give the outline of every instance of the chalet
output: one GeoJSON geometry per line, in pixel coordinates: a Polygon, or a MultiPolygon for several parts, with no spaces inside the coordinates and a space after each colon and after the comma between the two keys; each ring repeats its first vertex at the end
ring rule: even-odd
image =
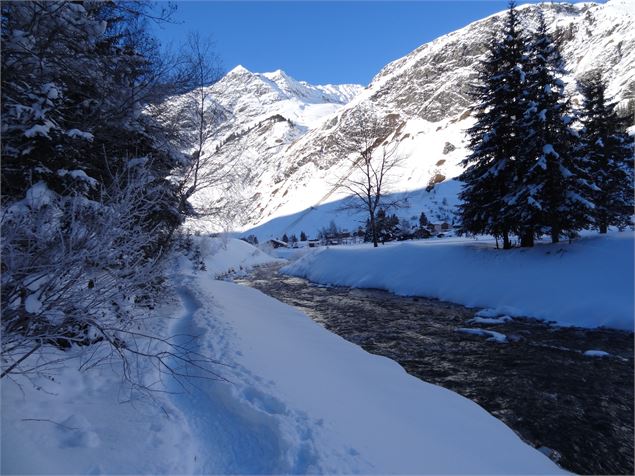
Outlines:
{"type": "Polygon", "coordinates": [[[288,244],[283,241],[275,239],[271,239],[267,241],[267,244],[274,248],[274,249],[281,248],[285,247],[284,248],[288,247],[288,244]]]}

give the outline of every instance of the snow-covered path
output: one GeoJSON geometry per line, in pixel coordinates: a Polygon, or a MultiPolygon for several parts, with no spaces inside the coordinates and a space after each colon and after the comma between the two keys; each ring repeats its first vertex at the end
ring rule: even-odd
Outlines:
{"type": "MultiPolygon", "coordinates": [[[[197,443],[195,472],[202,474],[232,473],[255,474],[285,473],[292,470],[287,463],[278,424],[268,411],[257,411],[243,399],[237,398],[233,391],[240,386],[233,382],[241,378],[244,370],[234,366],[231,370],[220,367],[217,372],[229,381],[211,379],[204,372],[189,369],[193,379],[170,383],[170,390],[174,393],[172,399],[175,406],[182,409],[197,443]]],[[[180,336],[176,344],[188,347],[192,352],[209,355],[212,346],[214,355],[223,360],[224,353],[227,349],[222,337],[224,331],[219,329],[220,323],[214,321],[209,311],[213,306],[212,300],[203,296],[199,299],[195,293],[195,281],[190,280],[176,289],[185,311],[172,329],[174,335],[180,336]],[[207,345],[213,339],[215,346],[207,345]]]]}
{"type": "Polygon", "coordinates": [[[228,282],[215,280],[203,272],[191,275],[179,293],[187,311],[178,324],[178,333],[199,335],[197,350],[226,363],[218,371],[230,382],[204,381],[187,393],[175,396],[173,402],[184,414],[198,443],[197,472],[268,473],[535,473],[550,474],[564,472],[542,454],[522,442],[515,433],[476,404],[452,392],[411,377],[394,361],[373,355],[329,332],[298,311],[253,289],[228,282]]]}
{"type": "Polygon", "coordinates": [[[190,266],[177,266],[173,277],[180,303],[169,303],[155,311],[158,335],[166,335],[162,322],[172,320],[171,335],[181,335],[179,343],[223,363],[213,367],[225,380],[200,379],[193,373],[184,389],[170,379],[152,401],[122,399],[121,377],[116,367],[107,365],[82,374],[71,362],[49,381],[40,377],[33,386],[2,382],[2,473],[60,474],[359,473],[424,473],[551,474],[564,472],[541,453],[522,442],[515,433],[476,404],[452,392],[414,378],[393,361],[370,354],[319,326],[304,314],[253,289],[214,279],[226,257],[225,271],[272,259],[237,239],[208,258],[208,272],[193,272],[190,266]]]}

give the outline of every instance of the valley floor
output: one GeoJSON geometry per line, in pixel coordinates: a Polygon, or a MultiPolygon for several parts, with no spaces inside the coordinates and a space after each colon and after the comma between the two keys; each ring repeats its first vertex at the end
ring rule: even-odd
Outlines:
{"type": "MultiPolygon", "coordinates": [[[[473,402],[450,391],[412,377],[392,360],[370,354],[321,327],[302,313],[258,291],[229,282],[213,279],[221,269],[194,272],[182,263],[173,278],[178,300],[156,312],[179,344],[219,361],[215,369],[220,379],[206,379],[192,371],[188,378],[162,380],[153,402],[124,391],[113,366],[103,366],[83,374],[76,371],[78,361],[65,362],[53,379],[2,383],[2,473],[80,473],[101,474],[124,473],[435,473],[562,473],[561,469],[540,452],[523,443],[513,431],[473,402]]],[[[268,260],[247,244],[231,241],[226,251],[217,251],[216,256],[229,254],[235,271],[268,260]]]]}

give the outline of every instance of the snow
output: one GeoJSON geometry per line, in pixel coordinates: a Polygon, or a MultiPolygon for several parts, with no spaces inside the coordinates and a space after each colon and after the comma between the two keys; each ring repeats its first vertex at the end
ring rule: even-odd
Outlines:
{"type": "Polygon", "coordinates": [[[37,124],[24,131],[24,136],[28,138],[33,138],[37,136],[41,136],[44,137],[49,138],[49,132],[53,124],[47,121],[47,123],[43,125],[37,124]]]}
{"type": "Polygon", "coordinates": [[[486,308],[478,311],[475,315],[475,317],[484,318],[497,318],[503,314],[496,309],[486,308]]]}
{"type": "MultiPolygon", "coordinates": [[[[328,226],[332,219],[338,228],[354,231],[360,226],[364,227],[368,216],[368,212],[353,210],[343,210],[349,202],[340,195],[320,204],[316,204],[319,200],[319,192],[328,193],[318,183],[314,189],[305,189],[303,196],[298,198],[290,207],[281,208],[279,213],[289,210],[297,210],[302,204],[308,207],[287,215],[279,216],[258,226],[242,232],[240,236],[256,235],[261,243],[269,239],[282,237],[285,233],[289,236],[294,233],[298,238],[303,230],[310,239],[315,239],[321,229],[328,226]]],[[[398,209],[390,211],[418,226],[419,215],[423,211],[431,223],[452,222],[455,205],[459,202],[457,196],[462,184],[455,180],[449,180],[435,186],[432,190],[421,188],[401,193],[387,194],[384,198],[386,203],[400,199],[405,204],[398,209]]]]}
{"type": "Polygon", "coordinates": [[[60,176],[69,176],[74,179],[82,181],[88,184],[93,187],[97,185],[97,180],[89,176],[82,170],[76,169],[78,170],[73,170],[69,171],[65,169],[59,169],[56,173],[60,176]]]}
{"type": "Polygon", "coordinates": [[[222,318],[240,337],[240,346],[236,350],[234,368],[239,370],[231,379],[237,387],[236,393],[285,423],[278,426],[287,430],[287,443],[296,448],[291,463],[292,467],[300,463],[312,472],[419,473],[457,472],[466,473],[552,472],[558,470],[551,462],[520,442],[514,433],[472,402],[444,389],[420,381],[406,374],[400,366],[385,358],[374,356],[326,331],[303,314],[252,289],[245,289],[231,283],[207,281],[202,288],[205,295],[214,297],[222,312],[222,318]],[[264,385],[253,378],[256,374],[264,385]],[[305,446],[304,456],[299,450],[305,446]]]}
{"type": "Polygon", "coordinates": [[[487,336],[490,338],[487,340],[492,340],[499,343],[503,343],[507,342],[507,337],[503,334],[498,332],[477,328],[458,328],[457,331],[460,332],[474,335],[483,336],[487,336]]]}
{"type": "Polygon", "coordinates": [[[66,133],[69,137],[74,138],[80,138],[85,140],[92,141],[94,138],[93,134],[77,129],[71,129],[66,133]]]}
{"type": "Polygon", "coordinates": [[[611,355],[607,352],[599,350],[588,350],[583,353],[583,355],[593,357],[606,357],[611,355]]]}
{"type": "Polygon", "coordinates": [[[543,146],[543,154],[544,156],[551,155],[558,159],[559,155],[554,149],[552,144],[547,144],[543,146]]]}
{"type": "Polygon", "coordinates": [[[43,181],[39,181],[27,190],[25,199],[17,203],[21,203],[35,209],[48,205],[54,200],[54,194],[43,181]]]}
{"type": "Polygon", "coordinates": [[[58,98],[60,94],[60,93],[57,87],[54,83],[47,83],[43,85],[42,86],[42,92],[47,95],[47,98],[53,100],[58,98]]]}
{"type": "Polygon", "coordinates": [[[36,294],[31,294],[26,297],[25,302],[25,309],[28,313],[35,314],[39,313],[42,308],[42,304],[39,300],[36,294]]]}
{"type": "Polygon", "coordinates": [[[442,299],[470,306],[495,308],[510,316],[527,316],[556,321],[559,325],[591,327],[604,326],[633,331],[634,325],[633,289],[634,233],[630,231],[599,236],[594,234],[569,244],[541,244],[531,249],[495,250],[490,242],[485,243],[468,240],[400,243],[374,249],[368,246],[329,248],[318,250],[283,268],[283,272],[307,278],[317,283],[384,289],[403,295],[419,295],[442,299]]]}
{"type": "Polygon", "coordinates": [[[208,273],[217,278],[232,273],[238,273],[245,272],[251,267],[275,261],[272,257],[268,255],[259,249],[241,240],[233,239],[211,238],[203,236],[195,240],[201,248],[201,250],[206,267],[208,273]]]}
{"type": "Polygon", "coordinates": [[[17,383],[2,379],[2,458],[0,469],[3,474],[123,474],[135,473],[156,474],[180,474],[192,472],[194,459],[192,439],[181,412],[166,398],[159,397],[159,404],[137,398],[124,402],[129,397],[124,390],[117,367],[105,365],[81,373],[78,369],[81,363],[80,351],[70,357],[68,353],[47,349],[48,357],[63,359],[53,379],[39,378],[32,383],[20,380],[22,389],[17,383]]]}
{"type": "MultiPolygon", "coordinates": [[[[82,347],[66,353],[47,349],[54,357],[75,359],[65,362],[53,379],[37,378],[34,387],[22,380],[22,389],[13,380],[2,381],[2,473],[94,474],[293,473],[431,473],[544,474],[565,473],[544,455],[522,442],[514,432],[473,402],[450,391],[414,378],[391,360],[371,354],[324,329],[302,313],[251,288],[215,279],[213,275],[266,260],[248,244],[202,238],[211,248],[205,262],[212,268],[215,256],[225,261],[211,272],[196,272],[182,259],[174,266],[172,279],[181,303],[167,303],[153,311],[155,330],[167,326],[176,339],[187,339],[192,350],[221,361],[216,369],[224,381],[192,378],[183,388],[170,379],[156,380],[157,394],[150,400],[124,390],[115,366],[106,364],[82,373],[75,369],[81,362],[82,347]]],[[[154,380],[152,367],[147,367],[148,379],[154,380]]]]}
{"type": "Polygon", "coordinates": [[[490,318],[486,317],[481,317],[477,315],[469,321],[470,323],[481,324],[501,324],[507,322],[512,319],[510,316],[503,316],[490,318]]]}

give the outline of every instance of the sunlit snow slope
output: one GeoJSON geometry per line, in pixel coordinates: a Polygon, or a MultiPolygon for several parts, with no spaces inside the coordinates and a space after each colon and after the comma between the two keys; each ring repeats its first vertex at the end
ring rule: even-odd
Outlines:
{"type": "MultiPolygon", "coordinates": [[[[239,66],[213,87],[219,103],[228,111],[228,118],[218,129],[217,137],[208,144],[208,150],[224,160],[239,157],[247,172],[238,187],[247,205],[245,214],[236,228],[247,231],[257,225],[265,226],[252,230],[262,238],[310,230],[314,221],[324,226],[333,218],[339,226],[353,229],[358,226],[360,217],[349,216],[331,205],[327,213],[319,206],[343,198],[344,192],[333,187],[348,171],[347,159],[340,149],[351,134],[351,115],[359,108],[373,107],[393,129],[388,142],[405,161],[392,180],[394,191],[416,191],[410,202],[412,208],[400,214],[409,218],[424,209],[429,216],[451,220],[447,208],[457,197],[442,200],[424,190],[429,185],[455,177],[461,170],[459,163],[466,155],[465,131],[471,123],[470,100],[467,93],[478,63],[485,53],[488,36],[500,29],[505,13],[501,12],[427,43],[383,68],[365,90],[353,85],[315,86],[293,80],[282,72],[255,74],[239,66]],[[294,218],[277,220],[283,226],[264,225],[274,218],[295,214],[294,218]]],[[[604,4],[542,4],[543,11],[553,34],[561,43],[569,74],[565,79],[574,105],[579,103],[576,81],[595,69],[601,69],[608,83],[608,92],[617,99],[623,113],[633,107],[635,92],[635,29],[632,4],[627,0],[612,0],[604,4]]],[[[536,27],[539,5],[519,6],[521,22],[529,29],[536,27]]],[[[210,195],[199,200],[213,200],[210,195]]],[[[459,190],[452,185],[446,189],[459,190]]]]}

